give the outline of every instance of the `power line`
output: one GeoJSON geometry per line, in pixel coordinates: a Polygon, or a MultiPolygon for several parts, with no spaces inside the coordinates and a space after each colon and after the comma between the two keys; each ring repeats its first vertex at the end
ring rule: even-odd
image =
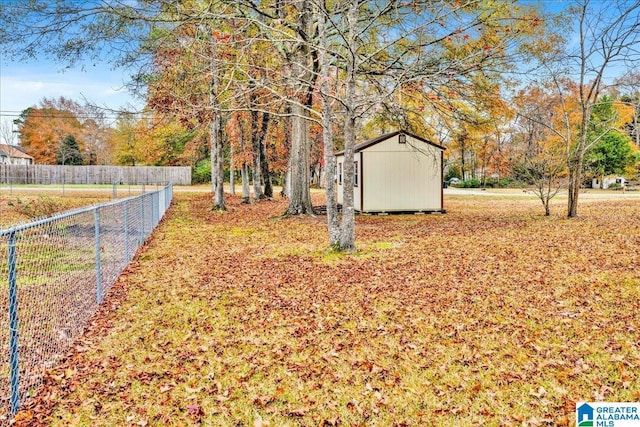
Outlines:
{"type": "MultiPolygon", "coordinates": [[[[118,112],[113,112],[98,114],[88,114],[84,113],[78,114],[71,112],[60,111],[52,112],[43,112],[36,108],[31,110],[28,114],[29,117],[46,118],[55,119],[59,118],[92,119],[111,119],[115,120],[120,118],[123,116],[128,116],[143,117],[152,115],[152,112],[132,112],[124,111],[117,113],[118,112]]],[[[24,111],[6,110],[0,110],[0,117],[13,117],[17,118],[21,116],[24,111]]]]}

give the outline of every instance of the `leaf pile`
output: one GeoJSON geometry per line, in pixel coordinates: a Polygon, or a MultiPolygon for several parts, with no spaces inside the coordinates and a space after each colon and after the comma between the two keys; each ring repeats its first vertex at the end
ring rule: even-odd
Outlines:
{"type": "Polygon", "coordinates": [[[358,253],[348,255],[327,251],[325,217],[279,218],[287,202],[269,201],[248,206],[231,197],[227,213],[211,212],[209,196],[179,194],[172,209],[63,364],[48,373],[45,385],[36,399],[18,417],[17,425],[145,425],[288,426],[516,426],[573,425],[576,400],[640,401],[640,305],[639,266],[640,222],[635,204],[626,200],[584,203],[578,220],[539,216],[539,202],[529,198],[447,197],[447,215],[362,216],[357,218],[358,253]]]}

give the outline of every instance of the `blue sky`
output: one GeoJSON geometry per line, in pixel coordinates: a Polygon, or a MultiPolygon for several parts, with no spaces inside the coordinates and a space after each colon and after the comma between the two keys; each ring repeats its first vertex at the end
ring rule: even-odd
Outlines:
{"type": "MultiPolygon", "coordinates": [[[[37,105],[43,97],[55,98],[63,96],[84,104],[85,99],[98,105],[113,109],[119,109],[130,104],[140,108],[142,102],[133,98],[124,87],[128,79],[126,72],[120,69],[113,70],[107,62],[101,64],[89,65],[84,70],[79,67],[65,70],[63,65],[44,60],[25,63],[21,62],[10,62],[5,58],[0,57],[0,121],[5,122],[13,120],[23,110],[31,106],[37,105]]],[[[540,3],[547,9],[556,12],[567,7],[572,2],[567,0],[522,0],[522,3],[540,3]]]]}
{"type": "Polygon", "coordinates": [[[3,57],[0,61],[0,119],[4,122],[11,121],[23,110],[31,106],[37,105],[44,97],[55,98],[63,96],[83,104],[85,99],[100,106],[116,109],[132,104],[139,107],[141,103],[132,97],[124,86],[128,79],[124,71],[120,69],[112,70],[109,64],[98,64],[94,66],[88,66],[84,71],[80,68],[66,69],[62,66],[48,61],[14,62],[8,62],[3,57]]]}

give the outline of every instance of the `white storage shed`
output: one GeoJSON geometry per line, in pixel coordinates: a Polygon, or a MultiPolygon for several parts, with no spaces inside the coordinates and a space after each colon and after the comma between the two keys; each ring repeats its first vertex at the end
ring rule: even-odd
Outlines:
{"type": "Polygon", "coordinates": [[[627,185],[627,181],[624,177],[620,176],[605,176],[604,178],[594,177],[592,180],[592,189],[608,189],[612,186],[615,186],[617,188],[623,188],[627,185]]]}
{"type": "MultiPolygon", "coordinates": [[[[443,153],[445,148],[428,140],[404,131],[395,131],[356,145],[354,156],[354,208],[361,213],[444,212],[443,199],[443,153]]],[[[345,157],[342,151],[336,154],[337,164],[337,193],[338,203],[342,205],[344,192],[343,183],[343,176],[345,157]]]]}

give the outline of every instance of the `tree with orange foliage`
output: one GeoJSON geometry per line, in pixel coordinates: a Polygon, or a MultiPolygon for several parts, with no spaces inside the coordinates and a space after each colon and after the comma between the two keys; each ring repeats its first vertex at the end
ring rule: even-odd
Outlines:
{"type": "Polygon", "coordinates": [[[518,115],[515,121],[512,142],[517,148],[514,169],[517,177],[533,184],[535,193],[541,201],[545,210],[545,215],[550,215],[550,202],[558,193],[562,185],[561,178],[566,175],[567,146],[579,130],[579,105],[569,102],[573,98],[562,94],[576,93],[577,85],[569,79],[552,81],[546,85],[532,85],[520,91],[514,101],[518,115]]]}
{"type": "Polygon", "coordinates": [[[70,135],[77,141],[85,164],[110,164],[113,160],[112,130],[107,122],[106,113],[100,108],[87,103],[82,104],[62,96],[58,98],[44,98],[39,102],[39,106],[30,108],[24,111],[19,119],[15,120],[20,133],[23,145],[27,149],[33,151],[36,162],[53,164],[61,142],[70,135]]]}
{"type": "Polygon", "coordinates": [[[82,125],[73,112],[44,106],[25,109],[15,122],[18,126],[20,144],[34,159],[35,163],[46,164],[56,164],[56,156],[63,141],[68,136],[73,136],[82,151],[84,146],[82,125]]]}

